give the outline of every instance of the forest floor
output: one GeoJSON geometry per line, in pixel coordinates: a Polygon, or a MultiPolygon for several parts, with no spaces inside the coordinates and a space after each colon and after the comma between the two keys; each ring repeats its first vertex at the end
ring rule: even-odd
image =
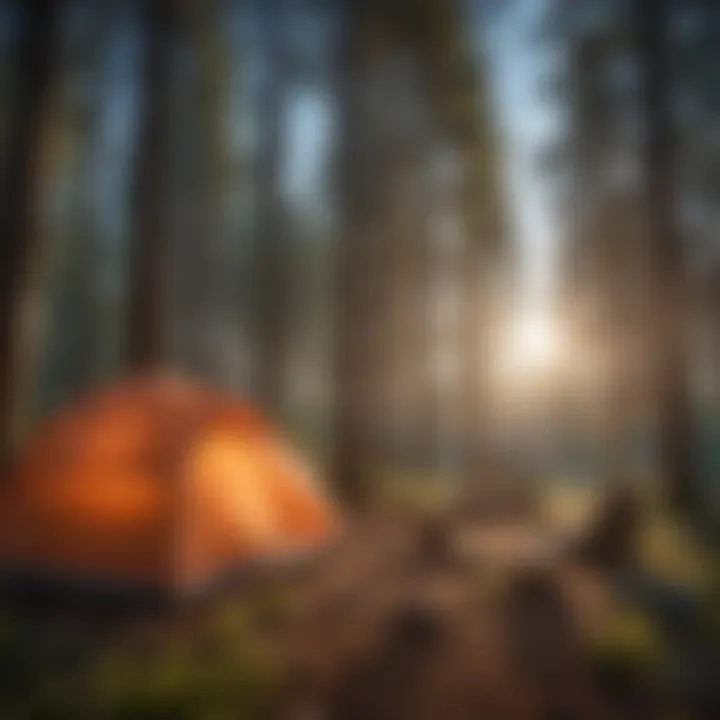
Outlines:
{"type": "Polygon", "coordinates": [[[642,674],[658,653],[652,629],[628,611],[606,576],[569,559],[564,543],[544,526],[524,520],[483,523],[386,517],[360,523],[296,588],[296,620],[282,639],[296,676],[288,691],[287,717],[376,718],[595,718],[655,716],[649,693],[615,695],[600,676],[601,665],[617,651],[642,674]],[[622,622],[627,626],[617,648],[601,647],[622,622]]]}
{"type": "Polygon", "coordinates": [[[287,720],[511,719],[715,717],[688,711],[682,697],[664,691],[673,654],[655,620],[627,602],[614,579],[573,559],[563,542],[543,524],[524,519],[506,522],[387,512],[352,522],[339,540],[301,568],[271,574],[192,608],[115,623],[96,623],[82,652],[76,648],[90,621],[86,616],[45,624],[6,615],[0,646],[0,663],[7,663],[0,689],[3,717],[277,718],[287,720]],[[69,653],[68,639],[77,651],[69,653]]]}
{"type": "Polygon", "coordinates": [[[378,718],[442,718],[608,717],[608,707],[590,672],[575,623],[578,609],[587,628],[608,616],[611,602],[600,586],[591,589],[591,579],[557,564],[550,539],[539,529],[524,523],[471,526],[452,525],[441,520],[408,520],[389,517],[361,523],[296,587],[297,619],[283,639],[296,678],[291,675],[285,717],[378,718]]]}

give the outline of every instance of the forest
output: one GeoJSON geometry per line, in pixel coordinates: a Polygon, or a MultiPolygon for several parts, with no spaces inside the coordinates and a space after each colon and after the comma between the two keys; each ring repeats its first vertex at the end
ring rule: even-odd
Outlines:
{"type": "Polygon", "coordinates": [[[0,0],[0,718],[249,718],[362,720],[720,717],[720,118],[720,3],[701,0],[0,0]]]}

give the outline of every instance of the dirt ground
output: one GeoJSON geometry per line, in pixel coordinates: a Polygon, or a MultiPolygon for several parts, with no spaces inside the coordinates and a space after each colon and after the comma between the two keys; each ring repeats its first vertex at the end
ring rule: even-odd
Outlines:
{"type": "Polygon", "coordinates": [[[25,622],[45,653],[55,641],[76,647],[86,635],[89,650],[73,675],[65,656],[41,666],[37,653],[27,656],[27,633],[1,651],[14,669],[4,686],[14,709],[48,693],[49,712],[16,714],[12,717],[167,717],[180,718],[235,717],[283,720],[535,720],[703,717],[707,715],[672,715],[676,705],[654,687],[643,687],[634,680],[619,693],[608,684],[589,649],[593,637],[618,613],[619,599],[610,578],[575,561],[566,541],[535,520],[506,521],[384,512],[352,521],[339,539],[306,563],[276,570],[194,606],[126,620],[104,619],[92,626],[86,613],[62,621],[60,635],[27,618],[25,622]],[[259,675],[259,657],[272,657],[272,680],[259,675]],[[104,652],[109,673],[92,674],[104,652]],[[31,672],[18,675],[18,648],[31,672]],[[94,695],[78,705],[79,693],[94,695]]]}
{"type": "Polygon", "coordinates": [[[405,718],[593,718],[620,717],[594,679],[582,647],[583,634],[611,611],[613,600],[604,583],[592,574],[570,565],[553,539],[541,528],[522,523],[476,523],[385,516],[356,523],[342,540],[295,581],[292,591],[295,610],[278,639],[289,668],[278,716],[287,720],[318,718],[373,720],[405,718]]]}

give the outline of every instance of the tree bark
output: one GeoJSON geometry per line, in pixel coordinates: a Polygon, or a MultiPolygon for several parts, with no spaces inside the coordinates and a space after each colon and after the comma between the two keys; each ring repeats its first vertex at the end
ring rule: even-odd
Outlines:
{"type": "Polygon", "coordinates": [[[676,221],[676,195],[674,187],[674,143],[670,95],[670,71],[668,57],[668,4],[663,0],[635,0],[636,36],[639,60],[643,77],[642,108],[645,124],[645,132],[642,153],[646,243],[652,271],[652,296],[651,319],[653,326],[656,389],[659,414],[659,435],[662,470],[666,478],[669,499],[677,509],[688,510],[697,502],[692,441],[692,423],[688,389],[686,346],[686,282],[682,244],[676,221]]]}
{"type": "Polygon", "coordinates": [[[2,173],[0,192],[0,342],[0,454],[4,455],[12,448],[11,423],[15,378],[17,368],[16,347],[19,317],[29,267],[38,245],[38,201],[45,123],[55,76],[55,58],[58,20],[62,6],[61,0],[28,0],[24,5],[23,27],[17,43],[13,66],[16,70],[10,103],[8,151],[2,173]]]}
{"type": "Polygon", "coordinates": [[[224,166],[226,154],[226,106],[227,67],[222,26],[223,10],[218,0],[194,1],[181,4],[178,35],[179,54],[187,56],[181,90],[175,97],[175,114],[181,117],[176,124],[173,157],[177,172],[175,200],[183,217],[175,219],[176,235],[173,239],[172,300],[173,331],[172,358],[194,375],[217,383],[220,379],[223,355],[220,328],[225,310],[223,299],[228,280],[227,263],[224,257],[224,166]]]}
{"type": "Polygon", "coordinates": [[[276,414],[282,411],[283,393],[287,369],[291,268],[281,184],[283,151],[283,123],[287,76],[289,72],[287,53],[282,35],[282,25],[286,20],[283,0],[260,0],[261,31],[266,51],[266,76],[260,99],[260,125],[262,132],[261,143],[256,165],[257,207],[258,212],[255,245],[257,255],[256,296],[257,303],[256,322],[257,353],[256,378],[258,395],[268,410],[276,414]]]}
{"type": "Polygon", "coordinates": [[[134,234],[130,250],[130,268],[126,339],[129,368],[134,371],[144,371],[156,368],[165,360],[166,304],[166,270],[171,239],[171,211],[169,197],[171,169],[171,144],[170,129],[172,109],[171,96],[174,34],[176,28],[175,3],[171,0],[148,0],[143,4],[145,39],[142,73],[141,115],[139,127],[133,198],[134,234]]]}
{"type": "Polygon", "coordinates": [[[334,360],[335,386],[333,475],[340,494],[350,506],[360,506],[366,503],[370,493],[371,477],[373,380],[378,380],[371,366],[374,358],[370,318],[372,271],[370,219],[373,215],[371,166],[363,123],[366,49],[365,41],[375,6],[363,5],[362,0],[346,0],[340,4],[343,8],[341,46],[336,94],[339,110],[338,124],[339,130],[336,175],[339,211],[339,241],[336,253],[335,292],[335,347],[334,360]]]}

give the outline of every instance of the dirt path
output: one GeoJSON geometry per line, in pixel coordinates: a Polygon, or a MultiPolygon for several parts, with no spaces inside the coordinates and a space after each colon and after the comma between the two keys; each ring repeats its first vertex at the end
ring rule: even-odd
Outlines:
{"type": "MultiPolygon", "coordinates": [[[[588,640],[607,630],[622,611],[622,596],[606,574],[580,567],[546,528],[527,520],[509,523],[385,515],[368,517],[352,524],[326,552],[308,564],[271,568],[237,587],[188,605],[129,616],[69,610],[26,612],[14,617],[0,653],[16,670],[24,668],[25,684],[5,679],[11,702],[28,703],[38,696],[55,704],[59,677],[75,678],[63,700],[72,710],[61,717],[79,717],[74,688],[86,689],[100,708],[144,708],[147,703],[173,708],[161,717],[192,717],[186,703],[200,698],[233,714],[240,707],[247,717],[280,720],[542,720],[670,717],[665,695],[647,692],[640,686],[617,693],[588,649],[588,640]]],[[[692,657],[679,669],[692,673],[691,691],[699,696],[698,667],[715,670],[715,659],[698,666],[692,657]]],[[[130,717],[114,710],[97,717],[130,717]]],[[[715,713],[687,717],[718,717],[715,713]]]]}
{"type": "Polygon", "coordinates": [[[376,518],[356,525],[338,546],[317,562],[293,589],[296,612],[281,636],[290,669],[280,716],[287,720],[310,718],[382,720],[437,718],[611,718],[586,666],[580,646],[578,621],[582,614],[604,612],[596,590],[583,585],[553,557],[551,540],[539,529],[520,524],[477,527],[420,522],[399,518],[376,518]],[[574,606],[581,601],[583,613],[574,606]]]}

